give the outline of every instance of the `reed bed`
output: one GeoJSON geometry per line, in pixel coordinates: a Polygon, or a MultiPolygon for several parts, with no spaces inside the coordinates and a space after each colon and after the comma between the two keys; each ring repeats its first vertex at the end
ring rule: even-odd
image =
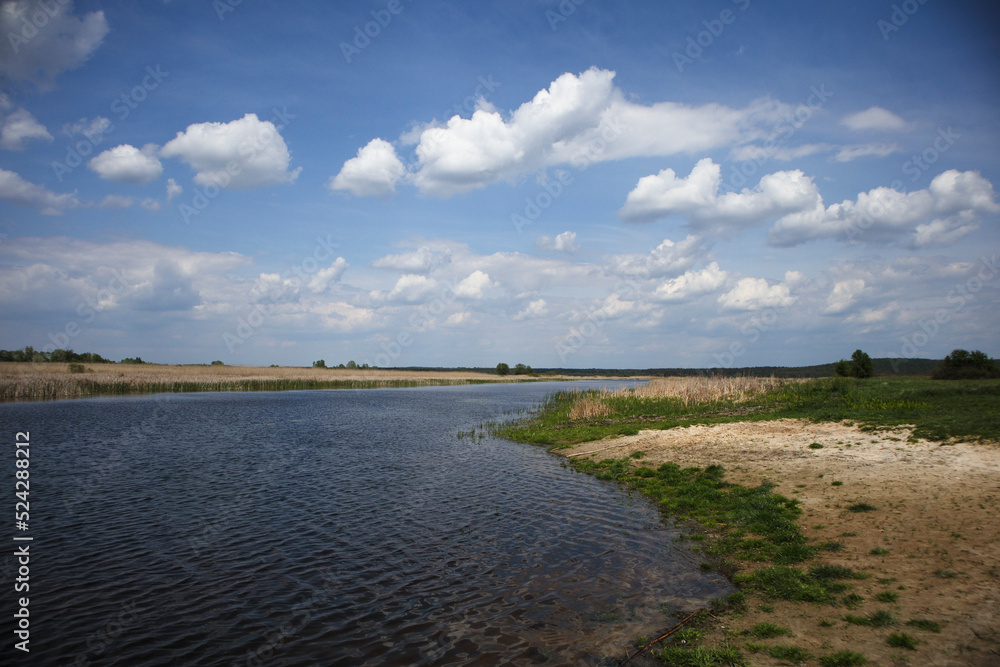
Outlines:
{"type": "Polygon", "coordinates": [[[192,366],[97,364],[88,365],[45,363],[2,363],[0,367],[0,401],[50,400],[96,396],[144,394],[169,392],[276,391],[310,389],[352,389],[431,386],[509,381],[516,382],[522,378],[502,378],[491,374],[468,372],[426,371],[399,371],[372,369],[334,369],[278,367],[218,366],[192,366]]]}
{"type": "Polygon", "coordinates": [[[638,414],[644,406],[664,401],[678,404],[684,407],[725,402],[735,404],[746,402],[769,391],[783,387],[789,380],[770,377],[677,377],[654,379],[646,384],[612,390],[593,390],[581,393],[569,405],[567,416],[572,420],[586,420],[603,419],[622,412],[638,414]]]}

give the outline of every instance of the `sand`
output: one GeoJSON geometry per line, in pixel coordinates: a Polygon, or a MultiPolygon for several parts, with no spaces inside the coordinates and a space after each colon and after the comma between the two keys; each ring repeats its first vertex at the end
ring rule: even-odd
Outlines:
{"type": "MultiPolygon", "coordinates": [[[[766,620],[791,629],[795,636],[763,641],[767,645],[784,644],[806,649],[817,658],[846,648],[866,655],[870,665],[1000,665],[1000,522],[997,511],[1000,498],[1000,443],[939,443],[913,439],[906,428],[868,434],[847,423],[813,423],[803,419],[693,426],[584,443],[557,453],[573,457],[618,458],[639,450],[646,453],[640,464],[655,467],[667,461],[686,466],[723,465],[728,481],[754,486],[766,480],[778,484],[774,491],[803,502],[799,526],[810,539],[842,542],[842,551],[824,553],[817,560],[870,573],[870,579],[852,582],[852,591],[865,599],[858,608],[752,599],[749,612],[740,618],[726,617],[705,639],[711,644],[729,640],[742,646],[748,639],[731,635],[766,620]],[[845,623],[844,614],[863,616],[878,610],[891,611],[900,622],[887,628],[870,628],[845,623]],[[920,640],[916,651],[887,646],[886,637],[903,631],[920,640]],[[936,621],[944,627],[939,634],[904,625],[914,618],[936,621]],[[899,595],[895,603],[876,602],[875,595],[886,590],[899,595]],[[846,508],[861,501],[877,507],[875,511],[855,513],[846,508]],[[870,554],[874,548],[888,551],[883,555],[870,554]],[[832,621],[833,627],[820,627],[820,621],[832,621]],[[774,606],[771,612],[760,609],[761,604],[774,606]]],[[[755,666],[789,664],[759,653],[747,655],[755,666]]]]}

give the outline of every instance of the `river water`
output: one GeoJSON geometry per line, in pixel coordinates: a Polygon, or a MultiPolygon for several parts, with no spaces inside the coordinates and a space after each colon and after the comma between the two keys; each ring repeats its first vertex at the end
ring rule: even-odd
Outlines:
{"type": "Polygon", "coordinates": [[[3,556],[5,653],[24,665],[601,665],[623,657],[637,635],[653,635],[674,623],[673,611],[694,610],[733,590],[722,577],[699,571],[699,557],[673,539],[651,504],[573,470],[540,448],[487,437],[457,437],[487,420],[506,419],[539,403],[552,390],[613,384],[573,382],[374,390],[183,394],[0,405],[0,424],[7,441],[7,501],[14,510],[14,436],[30,430],[30,527],[19,534],[11,517],[7,538],[30,535],[30,593],[11,591],[17,568],[11,545],[3,556]],[[13,649],[15,603],[22,594],[30,598],[30,656],[13,649]]]}

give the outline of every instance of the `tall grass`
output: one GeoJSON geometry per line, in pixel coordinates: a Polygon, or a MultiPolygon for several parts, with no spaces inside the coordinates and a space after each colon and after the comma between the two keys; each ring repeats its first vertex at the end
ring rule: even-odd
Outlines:
{"type": "Polygon", "coordinates": [[[274,391],[312,389],[352,389],[431,386],[519,380],[481,373],[461,372],[362,370],[273,367],[219,366],[190,366],[91,364],[81,370],[65,364],[2,363],[0,367],[0,401],[48,400],[96,396],[183,392],[274,391]]]}

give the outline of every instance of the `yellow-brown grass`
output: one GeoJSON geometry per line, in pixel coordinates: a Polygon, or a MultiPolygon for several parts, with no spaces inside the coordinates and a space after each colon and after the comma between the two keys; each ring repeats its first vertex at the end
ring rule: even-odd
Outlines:
{"type": "Polygon", "coordinates": [[[740,403],[767,391],[780,387],[789,380],[770,377],[723,377],[717,376],[703,377],[696,376],[651,379],[647,384],[613,390],[603,390],[581,394],[568,410],[569,419],[599,419],[611,416],[613,410],[607,399],[626,397],[642,400],[652,400],[668,398],[678,399],[685,407],[692,404],[709,403],[725,400],[740,403]]]}
{"type": "Polygon", "coordinates": [[[84,364],[84,372],[70,372],[70,364],[56,363],[0,363],[0,401],[63,399],[100,395],[121,395],[179,391],[240,391],[327,388],[360,388],[456,384],[523,380],[523,376],[502,378],[488,373],[441,371],[410,371],[281,367],[99,364],[84,364]]]}

